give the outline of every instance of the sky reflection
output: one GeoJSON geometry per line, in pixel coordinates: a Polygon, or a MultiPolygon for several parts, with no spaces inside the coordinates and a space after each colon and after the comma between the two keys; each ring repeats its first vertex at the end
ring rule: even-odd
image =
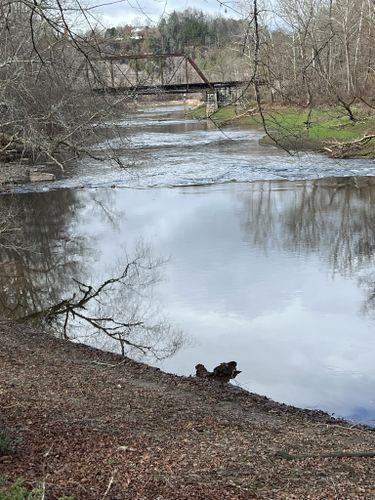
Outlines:
{"type": "MultiPolygon", "coordinates": [[[[167,371],[185,375],[193,374],[195,364],[201,362],[211,368],[220,362],[235,359],[242,372],[236,380],[241,386],[279,401],[302,407],[321,408],[340,416],[371,422],[375,418],[374,305],[370,298],[374,288],[375,240],[375,179],[336,178],[317,181],[278,181],[185,188],[90,190],[69,192],[69,217],[60,222],[61,231],[56,231],[57,214],[49,220],[44,210],[42,251],[32,258],[44,260],[46,255],[53,255],[60,239],[66,242],[80,240],[81,246],[66,245],[66,262],[74,262],[74,277],[99,280],[127,252],[131,253],[139,240],[151,245],[155,254],[170,258],[155,296],[160,302],[160,308],[177,328],[182,328],[190,340],[188,345],[160,365],[167,371]]],[[[34,234],[33,227],[39,224],[39,211],[31,210],[34,198],[40,208],[49,203],[64,212],[65,208],[59,201],[65,191],[14,196],[11,200],[19,206],[25,205],[24,215],[29,229],[25,236],[34,234]]],[[[60,283],[60,289],[70,287],[71,269],[60,283]]],[[[36,286],[29,295],[39,298],[36,286]]],[[[59,269],[65,269],[59,255],[59,269]]],[[[104,340],[103,347],[111,347],[104,340]]]]}
{"type": "MultiPolygon", "coordinates": [[[[76,220],[87,239],[95,236],[98,255],[94,268],[101,269],[126,247],[130,248],[139,237],[152,244],[155,252],[171,258],[165,272],[165,278],[158,291],[162,307],[172,322],[183,329],[190,338],[190,345],[162,364],[165,370],[185,375],[192,374],[196,363],[203,362],[210,368],[223,360],[236,359],[242,372],[237,380],[241,386],[280,401],[303,407],[321,408],[344,417],[372,419],[375,415],[375,399],[373,393],[375,370],[373,359],[375,349],[374,322],[370,315],[362,313],[368,290],[360,284],[357,276],[370,273],[374,263],[372,244],[375,239],[372,200],[375,191],[370,178],[361,191],[353,187],[350,179],[346,179],[344,188],[337,190],[337,184],[319,186],[319,182],[284,183],[280,182],[256,183],[250,186],[242,185],[144,191],[123,190],[113,191],[107,199],[112,213],[118,215],[116,229],[104,220],[98,225],[98,219],[87,211],[76,220]],[[302,209],[304,218],[300,225],[295,221],[302,209]],[[368,245],[358,245],[365,235],[368,245]]],[[[91,194],[83,194],[85,205],[89,207],[91,194]]]]}

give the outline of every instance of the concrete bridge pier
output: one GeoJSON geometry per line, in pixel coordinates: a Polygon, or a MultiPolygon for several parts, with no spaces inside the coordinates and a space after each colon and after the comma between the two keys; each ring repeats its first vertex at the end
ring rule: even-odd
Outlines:
{"type": "Polygon", "coordinates": [[[210,90],[206,92],[206,116],[208,117],[217,111],[219,106],[218,105],[218,91],[216,90],[210,90]]]}
{"type": "Polygon", "coordinates": [[[219,109],[219,108],[233,103],[237,103],[241,92],[241,90],[236,88],[232,88],[228,86],[212,90],[208,90],[206,93],[206,116],[209,116],[219,109]]]}

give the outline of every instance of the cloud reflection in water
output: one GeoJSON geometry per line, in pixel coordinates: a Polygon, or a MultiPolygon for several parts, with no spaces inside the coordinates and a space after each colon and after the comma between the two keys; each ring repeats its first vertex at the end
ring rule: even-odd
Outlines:
{"type": "Polygon", "coordinates": [[[107,265],[119,258],[125,247],[130,249],[140,237],[151,244],[157,253],[171,258],[164,281],[156,292],[171,322],[185,331],[192,339],[191,345],[163,363],[163,369],[181,374],[193,373],[195,363],[202,362],[210,369],[223,360],[235,359],[242,372],[236,381],[246,388],[280,401],[304,407],[322,408],[341,416],[370,420],[375,417],[375,367],[373,360],[375,345],[373,310],[367,300],[372,289],[372,273],[375,261],[375,187],[373,179],[338,178],[333,180],[286,182],[280,181],[174,189],[136,190],[129,189],[76,192],[76,209],[71,226],[71,234],[79,235],[89,248],[76,248],[76,259],[85,260],[85,273],[100,274],[107,265]],[[97,211],[98,199],[107,209],[97,211]]]}

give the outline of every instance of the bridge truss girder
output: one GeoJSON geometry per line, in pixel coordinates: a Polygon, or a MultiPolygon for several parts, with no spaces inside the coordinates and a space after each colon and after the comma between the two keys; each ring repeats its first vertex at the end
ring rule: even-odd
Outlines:
{"type": "Polygon", "coordinates": [[[185,54],[173,53],[171,54],[155,54],[107,55],[95,60],[91,69],[93,80],[93,89],[97,91],[106,90],[115,92],[145,88],[166,88],[181,85],[188,89],[191,84],[194,89],[195,84],[203,83],[205,88],[214,89],[213,85],[191,57],[185,54]]]}

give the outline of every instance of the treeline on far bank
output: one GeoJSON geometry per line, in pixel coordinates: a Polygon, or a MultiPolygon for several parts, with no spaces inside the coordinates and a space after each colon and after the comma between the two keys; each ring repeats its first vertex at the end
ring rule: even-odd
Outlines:
{"type": "Polygon", "coordinates": [[[107,46],[114,51],[121,52],[125,54],[150,53],[188,53],[193,56],[202,50],[219,49],[225,47],[235,39],[244,36],[245,21],[216,15],[209,15],[199,10],[189,8],[181,12],[175,11],[164,17],[155,25],[135,26],[130,24],[109,28],[101,33],[102,40],[107,42],[107,46]]]}

